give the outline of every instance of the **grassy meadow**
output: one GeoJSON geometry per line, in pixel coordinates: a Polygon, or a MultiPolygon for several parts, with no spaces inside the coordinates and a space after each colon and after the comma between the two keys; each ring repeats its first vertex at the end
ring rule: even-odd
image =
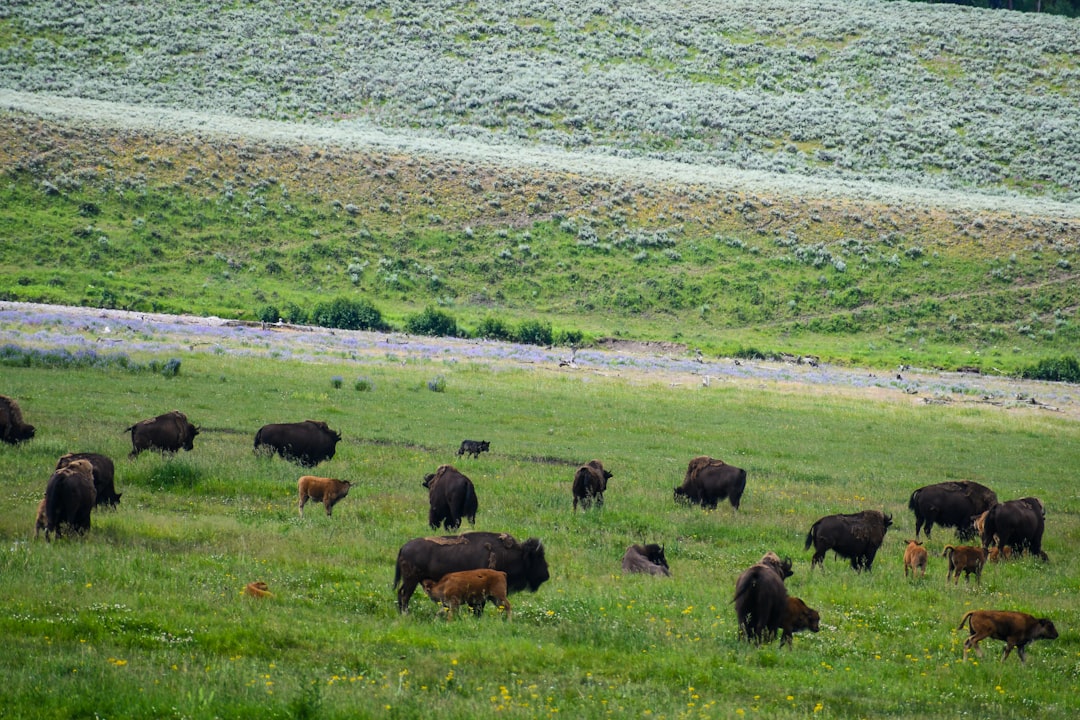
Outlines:
{"type": "Polygon", "coordinates": [[[1080,536],[1075,470],[1080,464],[1080,432],[1076,422],[1036,411],[912,404],[898,393],[870,398],[756,382],[703,385],[640,374],[573,373],[540,366],[383,358],[307,361],[241,357],[224,352],[184,353],[178,377],[110,369],[3,368],[3,392],[17,398],[39,435],[28,444],[0,447],[0,635],[0,717],[403,717],[529,717],[957,717],[1072,717],[1080,704],[1066,688],[1080,670],[1079,562],[1071,551],[1080,536]],[[513,620],[503,623],[495,610],[446,623],[426,596],[414,595],[409,615],[398,616],[391,584],[397,548],[411,537],[428,535],[423,474],[451,461],[474,480],[481,504],[475,528],[543,539],[552,577],[537,593],[512,594],[513,620]],[[925,579],[904,579],[901,542],[914,531],[906,500],[915,487],[947,479],[973,479],[993,487],[1002,499],[1038,494],[1047,505],[1046,565],[1029,559],[986,567],[981,585],[946,586],[941,548],[956,537],[938,528],[932,536],[930,572],[925,579]],[[793,650],[739,642],[731,599],[736,575],[770,549],[795,560],[789,590],[822,613],[821,633],[796,635],[793,650]],[[49,542],[33,538],[33,514],[56,458],[67,451],[101,451],[116,459],[120,509],[95,512],[89,535],[49,542]],[[329,519],[313,504],[302,519],[296,509],[297,466],[251,453],[252,434],[265,422],[323,418],[344,436],[335,458],[316,471],[355,483],[329,519]],[[856,574],[834,557],[812,573],[803,542],[810,525],[825,513],[882,508],[895,517],[872,573],[856,574]],[[1026,664],[997,662],[1003,644],[984,640],[985,658],[962,664],[960,616],[977,608],[1017,609],[1054,619],[1062,637],[1032,644],[1026,664]],[[725,504],[712,513],[672,502],[688,459],[703,452],[748,469],[748,489],[738,514],[725,504]],[[129,461],[128,424],[176,407],[202,428],[193,451],[169,459],[148,453],[129,461]],[[576,465],[595,456],[614,471],[603,510],[571,513],[570,481],[576,465]],[[627,544],[664,542],[673,578],[623,577],[618,563],[627,544]],[[474,460],[455,457],[464,437],[489,440],[493,451],[474,460]],[[257,601],[240,593],[251,580],[267,581],[274,597],[257,601]],[[446,379],[444,392],[427,388],[437,375],[446,379]],[[371,390],[354,389],[356,376],[368,379],[371,390]]]}

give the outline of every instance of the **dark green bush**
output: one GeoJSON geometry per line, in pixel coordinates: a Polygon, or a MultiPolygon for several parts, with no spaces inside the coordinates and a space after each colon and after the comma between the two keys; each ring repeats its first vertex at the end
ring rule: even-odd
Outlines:
{"type": "Polygon", "coordinates": [[[553,336],[551,325],[543,323],[537,320],[527,320],[522,322],[515,333],[513,340],[519,343],[537,345],[551,345],[553,336]]]}
{"type": "Polygon", "coordinates": [[[272,305],[266,305],[256,310],[256,315],[259,321],[270,323],[275,323],[281,318],[281,314],[276,306],[272,305]]]}
{"type": "Polygon", "coordinates": [[[414,334],[444,337],[455,337],[458,333],[457,323],[453,316],[429,305],[422,312],[409,316],[406,321],[406,330],[414,334]]]}
{"type": "Polygon", "coordinates": [[[354,330],[385,330],[386,326],[382,318],[381,313],[373,304],[365,300],[356,300],[345,297],[338,297],[326,303],[317,304],[311,314],[310,321],[317,326],[354,330]]]}
{"type": "Polygon", "coordinates": [[[475,332],[475,336],[479,338],[508,341],[513,339],[514,335],[513,329],[502,319],[494,316],[488,316],[482,320],[475,332]]]}
{"type": "Polygon", "coordinates": [[[1080,383],[1080,362],[1074,356],[1060,356],[1062,357],[1044,359],[1033,365],[1024,368],[1021,372],[1022,378],[1041,380],[1076,383],[1080,383]]]}
{"type": "Polygon", "coordinates": [[[582,344],[585,335],[579,330],[569,330],[563,329],[561,330],[555,330],[553,339],[554,344],[562,346],[576,346],[582,344]]]}
{"type": "Polygon", "coordinates": [[[290,324],[306,324],[309,320],[309,316],[306,310],[293,303],[288,303],[283,309],[281,315],[281,319],[290,324]]]}

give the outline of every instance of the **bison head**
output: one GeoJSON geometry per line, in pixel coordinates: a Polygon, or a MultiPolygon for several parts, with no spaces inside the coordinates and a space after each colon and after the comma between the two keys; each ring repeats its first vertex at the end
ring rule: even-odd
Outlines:
{"type": "Polygon", "coordinates": [[[423,481],[422,486],[426,488],[430,488],[431,482],[435,477],[435,473],[430,473],[425,476],[423,481]]]}
{"type": "Polygon", "coordinates": [[[644,545],[645,555],[650,562],[656,565],[659,565],[665,568],[669,568],[665,555],[665,546],[658,545],[654,543],[644,545]]]}
{"type": "Polygon", "coordinates": [[[525,571],[529,589],[534,592],[545,582],[550,578],[548,565],[545,556],[544,548],[540,540],[536,538],[529,538],[521,545],[522,553],[522,559],[525,566],[525,571]]]}

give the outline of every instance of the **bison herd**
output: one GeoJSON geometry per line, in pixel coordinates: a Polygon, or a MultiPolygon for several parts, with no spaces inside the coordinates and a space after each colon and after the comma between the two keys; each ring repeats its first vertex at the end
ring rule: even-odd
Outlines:
{"type": "MultiPolygon", "coordinates": [[[[448,619],[463,603],[479,616],[489,600],[511,617],[507,594],[524,590],[536,591],[550,576],[543,543],[533,536],[521,543],[508,533],[468,532],[456,536],[420,537],[408,541],[398,551],[394,576],[398,610],[405,613],[417,586],[447,610],[448,619]]],[[[946,580],[958,584],[960,575],[980,581],[985,563],[1026,555],[1047,561],[1042,544],[1046,511],[1040,499],[1029,496],[1000,503],[993,490],[972,481],[947,481],[915,489],[907,502],[915,518],[915,540],[906,540],[903,559],[905,577],[926,576],[929,553],[918,535],[930,537],[933,525],[954,529],[959,540],[980,539],[981,545],[945,545],[942,554],[948,561],[946,580]]],[[[791,645],[792,634],[801,630],[820,631],[820,614],[786,591],[785,580],[793,574],[792,561],[770,551],[737,577],[733,601],[741,638],[759,644],[780,636],[781,645],[791,645]]],[[[114,488],[114,462],[97,453],[67,453],[58,460],[37,511],[36,531],[60,537],[64,526],[78,533],[89,531],[91,510],[98,505],[118,506],[121,496],[114,488]]],[[[814,549],[809,568],[821,567],[828,552],[847,559],[854,571],[870,570],[894,517],[877,510],[823,516],[809,528],[804,549],[814,549]]],[[[256,454],[277,454],[308,469],[333,457],[341,435],[320,421],[266,424],[254,436],[256,454]]],[[[674,488],[674,500],[713,509],[725,498],[737,512],[746,488],[746,471],[706,455],[690,459],[681,485],[674,488]]],[[[1017,612],[981,610],[968,612],[959,623],[971,632],[964,646],[964,656],[986,637],[1006,641],[1004,660],[1015,646],[1022,663],[1027,645],[1036,639],[1059,637],[1052,621],[1017,612]]],[[[478,507],[477,491],[469,478],[451,465],[442,465],[422,480],[428,494],[430,528],[456,531],[464,518],[474,525],[478,507]]],[[[191,449],[200,430],[176,410],[129,425],[133,459],[147,449],[169,454],[191,449]]],[[[613,474],[595,459],[577,467],[571,483],[572,509],[603,508],[605,490],[613,474]]],[[[327,515],[349,493],[350,482],[304,474],[297,483],[300,516],[308,499],[322,503],[327,515]]],[[[622,571],[667,577],[672,574],[661,544],[631,544],[622,558],[622,571]]],[[[0,440],[14,444],[33,439],[36,428],[24,422],[16,401],[0,394],[0,440]]],[[[456,453],[472,458],[490,450],[490,442],[465,440],[456,453]]]]}

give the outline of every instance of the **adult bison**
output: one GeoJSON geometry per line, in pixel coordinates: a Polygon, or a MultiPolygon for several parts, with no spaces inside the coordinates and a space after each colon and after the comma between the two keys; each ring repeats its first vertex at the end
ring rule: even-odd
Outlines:
{"type": "Polygon", "coordinates": [[[892,516],[875,510],[865,510],[858,513],[829,515],[818,520],[811,528],[806,538],[804,549],[815,548],[811,569],[815,565],[822,565],[826,554],[830,549],[840,556],[850,559],[851,567],[858,571],[864,569],[871,570],[874,558],[883,541],[888,528],[892,523],[892,516]]]}
{"type": "Polygon", "coordinates": [[[786,610],[788,594],[783,580],[792,575],[791,559],[782,559],[771,551],[763,556],[760,561],[741,573],[737,580],[734,601],[739,625],[740,635],[749,641],[759,643],[773,639],[782,622],[786,610]]]}
{"type": "Polygon", "coordinates": [[[719,501],[727,498],[734,509],[738,510],[746,483],[746,470],[725,463],[721,460],[700,455],[689,462],[682,486],[674,488],[674,497],[676,501],[683,500],[702,505],[706,509],[716,508],[719,501]]]}
{"type": "Polygon", "coordinates": [[[93,480],[96,496],[95,507],[102,505],[108,505],[112,507],[119,505],[122,493],[116,493],[114,483],[115,470],[113,460],[107,456],[96,453],[67,453],[59,458],[55,469],[60,469],[69,465],[76,460],[86,460],[92,465],[93,480]]]}
{"type": "Polygon", "coordinates": [[[95,495],[92,464],[87,460],[75,460],[66,466],[54,471],[48,482],[44,498],[46,523],[45,536],[48,541],[51,533],[55,533],[57,538],[61,537],[61,525],[69,525],[77,534],[87,531],[91,528],[90,515],[95,503],[95,495]]]}
{"type": "Polygon", "coordinates": [[[429,490],[429,525],[436,530],[441,523],[446,530],[455,530],[460,526],[463,518],[467,518],[471,524],[475,524],[475,518],[478,508],[478,501],[473,484],[469,478],[450,465],[441,465],[434,473],[426,475],[422,485],[429,490]]]}
{"type": "Polygon", "coordinates": [[[526,589],[534,592],[550,577],[543,545],[538,538],[530,538],[521,544],[508,533],[470,532],[455,536],[428,537],[411,539],[401,547],[397,556],[393,586],[397,590],[398,612],[407,612],[409,601],[417,586],[425,579],[437,581],[449,573],[484,568],[505,572],[507,576],[507,590],[511,593],[526,589]]]}
{"type": "Polygon", "coordinates": [[[658,544],[650,543],[648,544],[634,544],[628,547],[623,556],[621,565],[623,573],[641,573],[659,576],[670,576],[671,572],[665,557],[665,547],[658,544]]]}
{"type": "Polygon", "coordinates": [[[201,430],[189,422],[185,414],[176,410],[152,418],[142,420],[124,430],[131,433],[133,449],[129,457],[134,458],[144,450],[153,449],[165,453],[172,454],[181,449],[189,451],[193,449],[193,440],[201,430]]]}
{"type": "Polygon", "coordinates": [[[996,494],[988,488],[978,483],[970,481],[947,481],[918,488],[911,494],[908,507],[914,512],[916,521],[916,539],[918,539],[920,530],[925,529],[925,535],[929,539],[932,526],[936,523],[941,526],[955,528],[957,536],[962,539],[969,539],[974,537],[976,533],[972,519],[998,503],[996,494]]]}
{"type": "Polygon", "coordinates": [[[597,507],[602,507],[608,480],[612,478],[613,474],[604,468],[601,461],[594,459],[578,468],[575,473],[572,485],[573,501],[573,511],[577,509],[579,502],[581,503],[583,510],[587,510],[595,499],[597,507]]]}
{"type": "Polygon", "coordinates": [[[984,549],[988,549],[995,540],[1000,553],[1005,546],[1011,547],[1014,552],[1028,552],[1044,560],[1048,559],[1041,546],[1045,523],[1045,511],[1041,501],[1033,496],[1009,501],[996,505],[989,510],[984,520],[981,540],[984,549]]]}
{"type": "Polygon", "coordinates": [[[36,431],[35,426],[24,423],[20,408],[16,401],[8,396],[0,395],[0,440],[13,445],[33,438],[36,431]]]}
{"type": "Polygon", "coordinates": [[[254,449],[256,453],[263,452],[270,454],[276,453],[283,458],[297,463],[304,467],[313,467],[323,461],[334,458],[337,443],[341,440],[341,435],[328,427],[327,423],[323,421],[306,420],[298,423],[281,423],[265,425],[258,430],[254,439],[254,449]]]}

